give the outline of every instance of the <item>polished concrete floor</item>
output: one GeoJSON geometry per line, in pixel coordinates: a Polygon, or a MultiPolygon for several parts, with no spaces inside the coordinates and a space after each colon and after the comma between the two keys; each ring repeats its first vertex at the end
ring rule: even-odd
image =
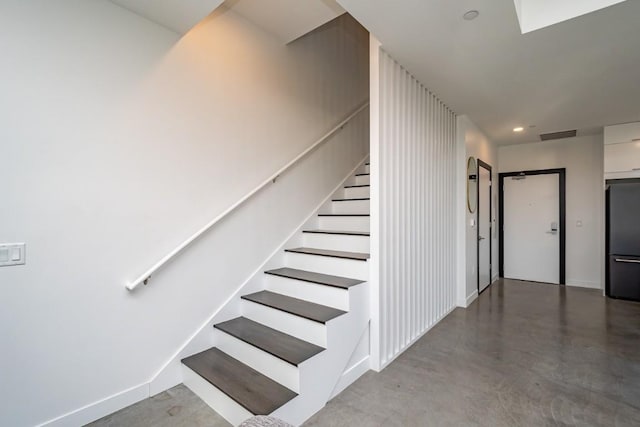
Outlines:
{"type": "MultiPolygon", "coordinates": [[[[311,426],[640,426],[640,304],[603,298],[600,291],[514,281],[498,281],[487,290],[467,309],[456,309],[381,373],[368,372],[306,423],[311,426]]],[[[226,426],[225,422],[183,387],[179,386],[155,398],[149,399],[97,422],[95,426],[226,426]]]]}

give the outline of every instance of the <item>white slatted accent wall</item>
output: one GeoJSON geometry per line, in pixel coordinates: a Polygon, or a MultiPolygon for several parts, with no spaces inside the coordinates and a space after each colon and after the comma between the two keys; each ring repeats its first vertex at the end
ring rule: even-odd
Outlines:
{"type": "Polygon", "coordinates": [[[372,251],[374,275],[378,278],[372,280],[374,295],[371,307],[380,312],[372,314],[372,367],[378,370],[383,368],[453,309],[456,302],[456,262],[455,183],[456,179],[455,114],[383,50],[379,50],[379,60],[372,59],[372,67],[378,66],[378,70],[372,70],[372,80],[379,73],[376,91],[372,89],[372,114],[378,114],[377,129],[372,129],[372,151],[371,155],[372,191],[372,211],[377,208],[377,218],[372,218],[372,234],[379,234],[372,241],[375,247],[372,251]]]}

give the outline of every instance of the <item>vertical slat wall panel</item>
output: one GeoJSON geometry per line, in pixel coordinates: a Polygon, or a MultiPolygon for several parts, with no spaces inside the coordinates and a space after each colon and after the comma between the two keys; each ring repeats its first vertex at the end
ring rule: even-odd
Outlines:
{"type": "Polygon", "coordinates": [[[379,267],[379,328],[380,368],[387,364],[455,307],[455,198],[455,114],[381,49],[379,58],[380,78],[379,160],[378,169],[380,234],[379,267]]]}

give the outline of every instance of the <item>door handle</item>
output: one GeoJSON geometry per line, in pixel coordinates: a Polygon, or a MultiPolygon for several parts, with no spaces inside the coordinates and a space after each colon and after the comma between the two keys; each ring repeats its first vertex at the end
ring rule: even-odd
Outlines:
{"type": "Polygon", "coordinates": [[[478,237],[478,241],[481,241],[485,239],[484,237],[480,236],[478,237]]]}
{"type": "Polygon", "coordinates": [[[617,258],[614,260],[617,262],[627,263],[631,263],[640,264],[640,260],[631,259],[627,259],[617,258]]]}

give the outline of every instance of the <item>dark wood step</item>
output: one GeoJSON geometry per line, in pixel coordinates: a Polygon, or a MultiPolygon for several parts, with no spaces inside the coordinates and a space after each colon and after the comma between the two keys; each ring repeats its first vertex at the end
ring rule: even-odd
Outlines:
{"type": "Polygon", "coordinates": [[[367,253],[347,252],[343,251],[327,250],[323,249],[311,248],[299,247],[301,248],[285,249],[286,252],[314,255],[330,257],[349,259],[357,260],[362,261],[366,261],[371,256],[367,253]]]}
{"type": "Polygon", "coordinates": [[[264,272],[267,274],[296,280],[339,288],[346,289],[365,282],[362,280],[354,279],[337,276],[329,275],[308,271],[289,268],[281,268],[272,270],[264,272]]]}
{"type": "Polygon", "coordinates": [[[368,197],[364,197],[362,198],[348,198],[332,199],[333,202],[337,202],[352,201],[367,201],[371,199],[368,197]]]}
{"type": "Polygon", "coordinates": [[[318,216],[323,217],[368,217],[371,215],[369,214],[345,214],[325,213],[320,213],[322,214],[318,214],[318,216]]]}
{"type": "Polygon", "coordinates": [[[330,307],[283,295],[268,291],[261,291],[253,294],[242,296],[243,299],[260,304],[323,324],[332,319],[333,319],[347,312],[330,307]]]}
{"type": "Polygon", "coordinates": [[[370,187],[370,185],[368,184],[364,184],[360,185],[348,185],[343,188],[351,188],[366,187],[370,187]]]}
{"type": "Polygon", "coordinates": [[[303,233],[326,234],[344,235],[359,236],[363,236],[368,237],[370,236],[370,232],[357,231],[352,231],[330,230],[303,230],[303,233]]]}
{"type": "Polygon", "coordinates": [[[354,176],[368,176],[371,174],[367,173],[359,173],[354,176]]]}
{"type": "Polygon", "coordinates": [[[276,410],[297,396],[297,394],[246,365],[229,356],[215,347],[184,359],[181,362],[254,415],[268,415],[276,410]]]}
{"type": "Polygon", "coordinates": [[[368,162],[366,162],[365,165],[368,166],[371,164],[368,162]]]}
{"type": "Polygon", "coordinates": [[[286,362],[296,366],[324,350],[323,348],[299,339],[243,317],[239,317],[234,319],[214,325],[214,327],[236,338],[262,350],[286,362]]]}

